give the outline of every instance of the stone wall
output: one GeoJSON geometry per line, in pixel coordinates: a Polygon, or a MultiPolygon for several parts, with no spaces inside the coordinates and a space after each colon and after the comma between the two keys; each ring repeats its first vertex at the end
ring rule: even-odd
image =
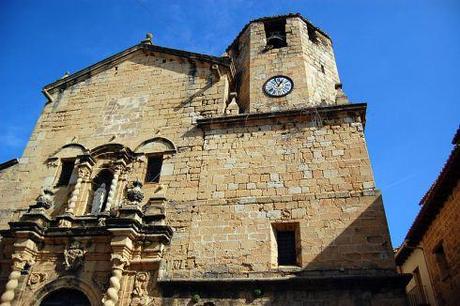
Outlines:
{"type": "Polygon", "coordinates": [[[359,119],[352,116],[326,121],[327,125],[320,127],[309,121],[281,119],[270,124],[263,121],[236,127],[229,127],[214,125],[205,129],[203,158],[200,175],[198,199],[181,204],[178,200],[167,207],[169,222],[176,230],[170,250],[167,254],[168,270],[176,277],[201,276],[208,273],[229,277],[239,277],[243,274],[274,272],[278,268],[271,255],[273,225],[280,223],[299,223],[301,252],[298,264],[306,270],[324,269],[361,268],[394,269],[390,242],[386,226],[382,203],[374,191],[374,183],[359,119]]]}
{"type": "Polygon", "coordinates": [[[326,285],[321,288],[317,286],[293,284],[285,285],[275,284],[268,286],[255,283],[250,283],[243,286],[232,286],[229,284],[220,284],[220,286],[205,290],[196,289],[193,291],[184,291],[174,296],[168,296],[168,292],[165,289],[162,293],[168,297],[162,299],[162,305],[175,306],[191,304],[203,306],[257,305],[307,305],[313,305],[336,306],[336,305],[345,306],[365,305],[374,306],[397,305],[405,305],[405,301],[399,289],[392,286],[384,286],[370,290],[363,289],[353,286],[348,285],[342,290],[332,289],[326,285]]]}
{"type": "MultiPolygon", "coordinates": [[[[54,186],[60,171],[59,164],[50,166],[47,162],[48,158],[55,156],[64,145],[76,143],[87,149],[110,143],[121,143],[133,150],[143,142],[151,138],[160,136],[171,140],[178,148],[179,152],[172,166],[170,159],[164,162],[164,183],[174,181],[171,187],[171,193],[178,195],[179,199],[196,198],[198,173],[200,168],[199,160],[203,143],[201,132],[190,128],[197,118],[223,113],[226,99],[224,76],[220,81],[207,63],[191,62],[187,60],[162,54],[145,54],[138,52],[125,61],[80,83],[55,93],[55,102],[46,104],[19,164],[2,174],[0,185],[3,191],[0,200],[0,206],[4,214],[10,214],[0,221],[0,227],[5,228],[12,215],[7,211],[27,208],[39,194],[42,186],[54,186]],[[174,179],[167,179],[174,174],[174,179]]],[[[145,185],[148,198],[158,186],[145,185]]],[[[143,180],[145,173],[145,164],[137,174],[143,180]]],[[[63,203],[69,197],[63,197],[63,203]]]]}
{"type": "Polygon", "coordinates": [[[458,221],[460,218],[460,211],[458,208],[460,201],[460,185],[458,182],[445,203],[442,209],[433,221],[423,237],[422,242],[429,270],[436,299],[442,305],[457,305],[459,295],[458,291],[460,282],[460,250],[458,246],[460,245],[460,236],[459,238],[460,227],[458,221]],[[434,251],[441,242],[446,256],[448,267],[448,273],[441,273],[434,251]]]}

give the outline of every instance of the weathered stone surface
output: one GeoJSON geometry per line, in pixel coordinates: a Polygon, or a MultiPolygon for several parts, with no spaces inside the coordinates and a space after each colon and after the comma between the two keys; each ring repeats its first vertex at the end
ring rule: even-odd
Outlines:
{"type": "MultiPolygon", "coordinates": [[[[338,76],[330,40],[318,31],[317,43],[308,38],[311,29],[302,18],[293,16],[286,19],[287,47],[260,53],[265,44],[263,21],[252,22],[238,38],[238,56],[233,46],[228,52],[237,70],[206,60],[138,49],[81,81],[76,80],[49,91],[54,101],[46,104],[19,164],[0,172],[0,228],[6,230],[9,222],[18,220],[45,183],[53,187],[52,229],[61,234],[54,237],[45,237],[41,249],[29,248],[35,259],[33,273],[44,273],[51,284],[47,290],[55,289],[65,279],[70,286],[78,287],[96,303],[127,305],[168,302],[187,304],[195,294],[202,296],[200,302],[212,302],[220,305],[241,304],[301,304],[306,300],[325,304],[328,300],[350,305],[372,299],[381,304],[403,304],[398,287],[389,287],[375,295],[371,289],[348,290],[345,284],[325,292],[285,288],[282,297],[277,297],[276,285],[261,285],[252,289],[242,288],[232,297],[211,292],[198,283],[211,278],[226,284],[225,279],[295,279],[299,274],[322,276],[325,272],[330,282],[344,274],[359,278],[394,276],[394,262],[381,198],[378,192],[373,193],[374,181],[364,138],[364,106],[325,109],[304,107],[334,106],[338,76]],[[289,226],[296,229],[297,267],[277,266],[275,226],[289,226]],[[273,74],[291,75],[295,85],[293,92],[282,98],[269,98],[261,92],[262,83],[273,74]],[[142,191],[129,187],[129,183],[146,177],[148,155],[163,155],[163,162],[159,182],[143,182],[142,191]],[[84,259],[78,269],[63,269],[65,246],[77,237],[84,248],[84,259]],[[103,180],[107,199],[98,214],[90,214],[96,184],[103,180]],[[75,159],[75,168],[67,186],[56,186],[64,160],[75,159]],[[174,289],[160,287],[178,280],[189,282],[195,291],[173,298],[174,289]],[[262,115],[251,119],[225,110],[232,91],[241,110],[262,115]],[[294,115],[281,112],[303,108],[294,115]],[[169,240],[169,225],[174,229],[173,239],[169,240]],[[202,123],[203,118],[212,118],[211,123],[202,123]],[[92,237],[85,234],[89,227],[92,237]]],[[[6,283],[11,269],[10,256],[18,251],[13,234],[1,240],[1,282],[6,283]]],[[[40,286],[41,274],[33,274],[28,291],[21,295],[24,300],[46,295],[40,286]]],[[[237,288],[230,282],[228,291],[237,288]]]]}

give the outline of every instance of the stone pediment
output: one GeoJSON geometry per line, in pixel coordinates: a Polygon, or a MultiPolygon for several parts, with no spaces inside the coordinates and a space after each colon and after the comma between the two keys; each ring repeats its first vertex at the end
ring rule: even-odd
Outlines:
{"type": "Polygon", "coordinates": [[[211,65],[217,65],[228,70],[232,60],[228,57],[220,57],[180,50],[153,45],[144,41],[140,43],[113,55],[103,60],[72,74],[66,76],[45,86],[42,91],[47,96],[57,90],[61,90],[90,78],[97,74],[113,67],[129,59],[132,54],[141,51],[148,53],[157,53],[167,55],[172,58],[181,59],[186,59],[199,62],[208,63],[211,65]]]}

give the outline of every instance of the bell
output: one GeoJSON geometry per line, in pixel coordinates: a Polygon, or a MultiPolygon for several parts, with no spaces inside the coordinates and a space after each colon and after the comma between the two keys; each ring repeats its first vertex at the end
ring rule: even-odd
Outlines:
{"type": "Polygon", "coordinates": [[[283,46],[286,44],[284,35],[283,35],[279,32],[272,32],[268,38],[267,39],[267,45],[271,45],[276,48],[277,47],[283,46]]]}

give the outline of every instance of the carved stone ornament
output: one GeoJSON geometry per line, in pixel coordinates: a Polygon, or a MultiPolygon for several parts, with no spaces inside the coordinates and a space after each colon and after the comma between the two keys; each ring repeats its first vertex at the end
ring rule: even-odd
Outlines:
{"type": "Polygon", "coordinates": [[[112,266],[112,275],[109,280],[110,285],[107,291],[102,300],[104,306],[112,306],[118,303],[119,297],[119,291],[121,287],[121,280],[124,267],[129,265],[129,261],[121,254],[111,254],[112,266]]]}
{"type": "Polygon", "coordinates": [[[8,277],[8,280],[5,286],[5,292],[1,295],[0,300],[0,305],[5,306],[11,306],[16,294],[15,295],[15,291],[19,285],[19,280],[21,277],[21,271],[25,266],[26,263],[30,264],[33,263],[33,259],[28,256],[24,254],[16,254],[18,253],[12,255],[12,262],[13,260],[12,270],[8,277]]]}
{"type": "Polygon", "coordinates": [[[46,164],[49,168],[57,168],[59,164],[59,159],[55,157],[53,158],[51,158],[47,159],[46,164]]]}
{"type": "Polygon", "coordinates": [[[70,228],[72,226],[72,222],[68,220],[62,219],[61,218],[58,222],[58,227],[63,228],[70,228]]]}
{"type": "Polygon", "coordinates": [[[26,254],[22,253],[18,254],[19,253],[14,253],[16,254],[13,254],[11,258],[12,258],[13,266],[13,270],[21,270],[23,269],[25,264],[33,265],[35,262],[35,261],[30,254],[26,254]]]}
{"type": "Polygon", "coordinates": [[[146,272],[140,272],[135,275],[134,285],[131,297],[131,301],[130,305],[133,306],[145,305],[149,305],[152,300],[152,298],[148,296],[147,287],[149,279],[149,274],[146,272]]]}
{"type": "Polygon", "coordinates": [[[125,266],[129,266],[130,263],[128,259],[126,259],[123,255],[119,254],[112,254],[111,257],[112,262],[113,266],[113,269],[120,269],[122,270],[125,266]]]}
{"type": "Polygon", "coordinates": [[[29,277],[27,284],[31,289],[35,289],[36,288],[47,279],[47,274],[43,272],[32,272],[29,277]]]}
{"type": "Polygon", "coordinates": [[[102,226],[100,227],[106,226],[106,218],[101,218],[99,219],[98,220],[98,226],[102,226]]]}
{"type": "Polygon", "coordinates": [[[53,202],[53,198],[54,192],[47,188],[44,188],[41,193],[40,196],[37,197],[36,202],[35,204],[30,207],[33,208],[41,208],[48,209],[52,207],[54,203],[53,202]]]}
{"type": "Polygon", "coordinates": [[[110,274],[106,272],[95,272],[92,277],[93,282],[94,282],[99,289],[103,292],[105,292],[108,288],[109,284],[110,274]]]}
{"type": "Polygon", "coordinates": [[[142,184],[139,180],[136,180],[132,182],[131,186],[128,187],[127,192],[127,197],[128,201],[134,204],[138,204],[139,203],[143,200],[144,196],[142,189],[141,189],[143,185],[142,184]]]}
{"type": "Polygon", "coordinates": [[[77,169],[78,177],[85,179],[85,180],[90,178],[91,171],[90,168],[85,165],[80,165],[77,169]]]}
{"type": "Polygon", "coordinates": [[[86,250],[83,249],[78,241],[73,241],[68,248],[64,250],[64,267],[66,271],[75,271],[79,269],[82,265],[84,260],[84,255],[86,254],[86,250]]]}

